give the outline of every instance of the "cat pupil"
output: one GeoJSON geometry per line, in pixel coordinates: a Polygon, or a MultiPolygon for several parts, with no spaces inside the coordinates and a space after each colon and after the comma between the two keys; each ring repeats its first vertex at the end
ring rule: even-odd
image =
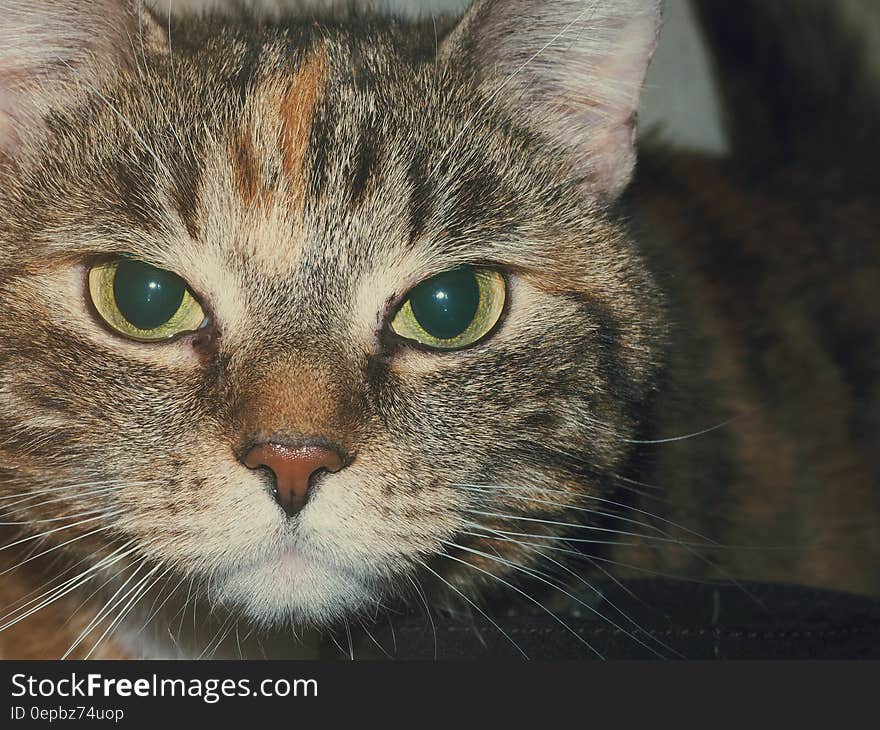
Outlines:
{"type": "Polygon", "coordinates": [[[181,278],[172,273],[135,260],[123,259],[119,262],[114,279],[113,288],[116,304],[120,312],[130,324],[142,330],[156,329],[169,321],[181,306],[186,290],[186,284],[181,278]]]}
{"type": "Polygon", "coordinates": [[[473,321],[477,313],[480,300],[480,288],[476,275],[472,269],[466,267],[450,271],[427,280],[414,289],[410,297],[410,301],[413,313],[420,326],[430,335],[439,339],[452,339],[464,333],[473,321]]]}

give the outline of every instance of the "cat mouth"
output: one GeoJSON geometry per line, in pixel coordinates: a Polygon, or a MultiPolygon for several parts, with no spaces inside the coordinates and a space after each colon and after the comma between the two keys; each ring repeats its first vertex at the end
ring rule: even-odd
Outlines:
{"type": "Polygon", "coordinates": [[[278,562],[286,569],[293,572],[320,569],[324,567],[322,563],[311,556],[304,550],[295,544],[284,548],[276,559],[272,559],[268,562],[278,562]]]}
{"type": "Polygon", "coordinates": [[[375,591],[365,575],[360,575],[353,567],[317,557],[297,545],[284,547],[276,553],[232,570],[219,582],[219,601],[235,608],[257,622],[270,624],[288,622],[306,626],[318,626],[325,625],[357,611],[374,602],[375,591]]]}

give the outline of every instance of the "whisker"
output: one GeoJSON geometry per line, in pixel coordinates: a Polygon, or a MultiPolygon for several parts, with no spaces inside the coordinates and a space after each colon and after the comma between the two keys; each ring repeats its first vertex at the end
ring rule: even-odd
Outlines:
{"type": "MultiPolygon", "coordinates": [[[[659,657],[664,658],[657,650],[649,646],[640,639],[603,614],[568,591],[563,587],[551,582],[548,574],[527,568],[513,561],[491,555],[484,552],[451,543],[446,544],[494,561],[518,571],[558,591],[585,609],[589,611],[622,633],[635,641],[659,657]]],[[[595,649],[587,643],[587,644],[595,653],[595,649]]],[[[569,570],[576,578],[578,575],[569,570]]],[[[589,584],[585,583],[588,587],[592,588],[589,584]]],[[[557,563],[561,567],[565,567],[557,563]]]]}
{"type": "Polygon", "coordinates": [[[336,636],[334,631],[330,631],[328,635],[331,640],[335,646],[338,650],[341,657],[347,653],[343,648],[343,647],[339,642],[336,636]]]}
{"type": "MultiPolygon", "coordinates": [[[[78,606],[73,612],[67,623],[71,621],[76,614],[91,602],[92,599],[101,592],[127,570],[132,566],[126,564],[123,568],[112,575],[99,586],[92,591],[78,606]]],[[[142,544],[138,544],[137,551],[142,552],[153,544],[155,540],[142,544]]],[[[138,541],[132,540],[129,544],[134,544],[138,541]]]]}
{"type": "Polygon", "coordinates": [[[349,650],[349,656],[351,661],[355,661],[355,657],[353,643],[350,625],[348,619],[344,619],[345,630],[346,632],[349,650]]]}
{"type": "Polygon", "coordinates": [[[368,628],[362,620],[359,620],[359,625],[366,635],[377,648],[384,654],[387,659],[392,659],[394,658],[375,638],[371,633],[368,628]]]}
{"type": "Polygon", "coordinates": [[[432,630],[434,650],[434,660],[437,660],[438,656],[438,647],[436,626],[428,604],[427,598],[421,585],[417,578],[407,575],[407,578],[414,587],[425,608],[426,614],[432,630]]]}
{"type": "MultiPolygon", "coordinates": [[[[633,619],[592,584],[580,575],[559,561],[555,560],[540,549],[529,547],[529,551],[540,556],[544,559],[571,575],[593,593],[601,598],[627,621],[634,626],[636,630],[654,641],[664,649],[681,658],[685,657],[673,649],[649,632],[645,630],[633,619]]],[[[564,590],[563,594],[574,599],[580,605],[637,642],[656,655],[665,658],[654,649],[618,625],[613,621],[593,607],[564,590]]],[[[525,547],[529,544],[513,540],[514,545],[525,547]]],[[[515,563],[510,564],[515,567],[515,563]]]]}
{"type": "Polygon", "coordinates": [[[117,598],[137,576],[147,563],[146,557],[142,557],[137,563],[132,573],[110,597],[68,648],[61,658],[62,660],[67,659],[70,655],[85,639],[109,614],[113,609],[131,593],[131,591],[126,592],[117,601],[117,598]]]}
{"type": "Polygon", "coordinates": [[[647,489],[660,492],[668,491],[663,488],[663,487],[642,482],[631,479],[618,474],[613,474],[614,478],[627,483],[647,489]]]}
{"type": "Polygon", "coordinates": [[[66,541],[60,544],[47,549],[22,561],[15,565],[0,572],[0,577],[18,569],[27,564],[50,553],[64,548],[75,542],[92,536],[103,531],[114,529],[117,525],[106,525],[89,532],[66,541]]]}
{"type": "MultiPolygon", "coordinates": [[[[54,576],[37,588],[23,595],[2,609],[7,612],[0,617],[0,622],[14,615],[28,606],[43,599],[54,591],[73,580],[82,573],[78,573],[72,578],[65,580],[65,576],[75,571],[81,570],[83,565],[90,562],[90,557],[84,557],[76,563],[70,566],[59,574],[54,576]]],[[[114,551],[125,549],[126,544],[114,551]]],[[[127,545],[134,544],[131,540],[127,545]]]]}
{"type": "Polygon", "coordinates": [[[232,614],[228,614],[223,621],[217,631],[196,659],[201,660],[207,656],[211,656],[217,651],[232,629],[232,625],[234,618],[232,614]]]}
{"type": "MultiPolygon", "coordinates": [[[[180,615],[180,621],[177,632],[178,640],[180,640],[183,629],[183,624],[192,594],[193,586],[196,575],[191,575],[186,597],[182,608],[177,614],[180,615]]],[[[176,614],[172,619],[172,622],[176,618],[176,614]]]]}
{"type": "Polygon", "coordinates": [[[442,556],[471,568],[501,583],[522,596],[544,611],[550,616],[581,643],[591,650],[599,659],[604,659],[603,655],[566,623],[534,598],[521,589],[502,578],[472,564],[443,552],[442,556]]]}
{"type": "Polygon", "coordinates": [[[76,519],[87,516],[106,513],[108,508],[104,507],[57,517],[22,521],[4,522],[0,522],[0,526],[7,527],[21,527],[33,525],[56,523],[72,519],[76,519]]]}
{"type": "MultiPolygon", "coordinates": [[[[500,534],[517,537],[527,537],[538,540],[544,540],[552,542],[558,542],[564,540],[571,543],[589,545],[617,546],[636,547],[643,547],[649,549],[660,549],[660,546],[648,545],[632,542],[624,542],[616,540],[605,540],[582,538],[565,537],[556,535],[540,534],[521,532],[503,529],[495,530],[500,534]]],[[[483,526],[477,522],[466,522],[464,524],[481,529],[490,529],[483,526]]],[[[483,535],[480,537],[487,537],[483,535]]]]}
{"type": "Polygon", "coordinates": [[[744,414],[733,417],[722,422],[695,432],[679,435],[650,440],[645,440],[633,439],[623,436],[617,428],[600,420],[582,414],[580,417],[587,422],[620,440],[621,443],[636,445],[661,445],[688,440],[706,435],[719,430],[728,426],[744,417],[744,414]]]}
{"type": "Polygon", "coordinates": [[[527,654],[523,651],[516,641],[512,639],[506,631],[479,606],[456,587],[441,576],[422,561],[418,561],[422,567],[433,575],[464,600],[486,619],[496,630],[508,640],[525,659],[529,658],[527,654]]]}
{"type": "Polygon", "coordinates": [[[65,625],[69,625],[86,606],[98,595],[103,592],[106,587],[111,584],[132,567],[130,564],[124,564],[122,568],[111,575],[80,602],[78,606],[73,610],[65,625]]]}
{"type": "Polygon", "coordinates": [[[716,425],[688,434],[672,437],[653,440],[638,440],[626,439],[627,443],[638,445],[659,445],[682,441],[700,437],[719,430],[741,419],[743,416],[736,416],[716,425]]]}
{"type": "Polygon", "coordinates": [[[43,539],[47,536],[64,530],[69,529],[101,519],[117,516],[123,514],[123,509],[116,512],[103,514],[96,517],[93,517],[60,527],[34,535],[23,538],[8,544],[0,548],[0,552],[25,543],[35,540],[43,539]]]}
{"type": "Polygon", "coordinates": [[[96,481],[77,484],[43,488],[24,494],[20,492],[7,495],[0,497],[0,507],[7,508],[19,503],[20,502],[11,502],[3,504],[6,500],[19,499],[21,502],[38,498],[47,494],[63,491],[69,493],[73,493],[82,488],[99,487],[107,487],[118,486],[119,488],[143,486],[150,486],[156,482],[130,482],[123,480],[107,480],[105,481],[96,481]]]}
{"type": "MultiPolygon", "coordinates": [[[[675,539],[641,535],[624,531],[613,530],[609,528],[599,528],[588,526],[544,520],[536,518],[491,513],[465,509],[464,512],[495,518],[529,522],[567,528],[610,532],[645,541],[645,545],[635,545],[639,547],[644,547],[657,549],[657,544],[666,544],[679,547],[690,553],[698,560],[709,566],[725,578],[730,584],[735,586],[759,606],[766,610],[765,603],[731,574],[709,558],[699,552],[694,548],[731,550],[748,549],[757,549],[752,546],[744,547],[713,544],[706,545],[687,542],[675,539]]],[[[566,538],[576,543],[584,541],[571,538],[566,538]]],[[[536,534],[532,538],[540,538],[536,534]]],[[[766,548],[757,548],[764,551],[766,548]]]]}
{"type": "MultiPolygon", "coordinates": [[[[482,516],[515,521],[521,521],[559,527],[620,535],[658,543],[666,543],[685,546],[689,544],[672,538],[651,535],[647,535],[614,529],[576,523],[567,523],[520,515],[513,515],[469,509],[464,509],[465,512],[482,516]]],[[[703,548],[702,544],[696,545],[703,548]]]]}
{"type": "Polygon", "coordinates": [[[135,633],[136,636],[143,632],[152,621],[161,611],[164,607],[171,599],[186,579],[187,576],[184,574],[172,590],[168,594],[164,601],[156,608],[156,604],[161,596],[161,591],[157,596],[149,610],[150,615],[148,617],[141,628],[135,633]]]}
{"type": "MultiPolygon", "coordinates": [[[[661,522],[675,528],[692,535],[708,543],[717,544],[714,540],[680,524],[669,520],[661,516],[623,503],[589,494],[577,494],[578,497],[627,510],[661,522]]],[[[454,486],[477,490],[490,489],[505,492],[509,490],[551,492],[572,496],[572,493],[561,489],[537,487],[538,488],[493,486],[489,487],[481,485],[466,485],[462,484],[454,486]]],[[[567,505],[562,503],[521,497],[510,495],[516,498],[572,509],[576,511],[591,512],[591,510],[567,505]]],[[[652,529],[659,530],[656,526],[636,520],[629,520],[619,515],[600,512],[598,514],[629,522],[652,529]]]]}
{"type": "Polygon", "coordinates": [[[729,581],[693,577],[685,574],[676,574],[647,568],[637,565],[613,560],[609,558],[593,555],[587,556],[579,551],[561,548],[551,548],[546,549],[567,554],[584,559],[601,562],[628,570],[656,577],[701,585],[714,586],[722,586],[729,585],[729,581]]]}
{"type": "Polygon", "coordinates": [[[238,622],[236,620],[235,627],[235,634],[236,644],[239,660],[244,660],[244,654],[242,649],[241,638],[240,638],[238,622]]]}
{"type": "Polygon", "coordinates": [[[102,570],[118,562],[137,550],[136,546],[125,552],[119,553],[120,548],[109,556],[53,589],[49,593],[32,600],[10,613],[0,617],[0,627],[0,632],[4,631],[75,590],[93,578],[102,570]],[[33,603],[38,603],[38,605],[22,613],[22,610],[33,603]]]}
{"type": "Polygon", "coordinates": [[[617,587],[631,598],[645,607],[650,607],[646,603],[635,594],[632,589],[627,586],[621,581],[610,571],[594,562],[590,556],[582,553],[581,557],[589,563],[591,567],[600,572],[608,579],[614,583],[617,587]]]}
{"type": "Polygon", "coordinates": [[[158,564],[129,592],[134,591],[134,595],[122,609],[104,632],[94,644],[84,658],[88,660],[94,653],[102,642],[112,634],[112,633],[125,619],[131,612],[144,595],[157,583],[151,582],[142,588],[162,566],[158,564]]]}
{"type": "MultiPolygon", "coordinates": [[[[676,538],[671,537],[669,533],[655,525],[639,520],[628,518],[620,514],[562,503],[533,497],[529,497],[512,494],[504,488],[494,488],[511,499],[545,505],[601,517],[606,517],[617,521],[631,524],[651,530],[670,540],[681,542],[676,538]]],[[[589,495],[574,495],[570,492],[566,493],[562,490],[546,490],[577,497],[591,499],[623,509],[628,507],[620,503],[598,498],[593,498],[589,495]]],[[[479,487],[462,487],[480,494],[483,489],[479,487]]],[[[583,529],[590,529],[601,530],[598,526],[582,525],[583,529]]],[[[635,510],[649,517],[654,515],[643,511],[635,510]]],[[[684,530],[702,538],[698,533],[694,533],[684,528],[678,527],[684,530]]],[[[654,539],[653,536],[643,536],[648,539],[654,539]]],[[[516,490],[516,487],[511,487],[510,490],[516,490]]],[[[662,518],[656,518],[663,521],[668,522],[662,518]]]]}

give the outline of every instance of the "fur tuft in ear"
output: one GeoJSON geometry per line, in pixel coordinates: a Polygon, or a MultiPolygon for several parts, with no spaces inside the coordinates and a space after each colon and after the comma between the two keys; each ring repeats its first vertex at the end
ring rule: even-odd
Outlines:
{"type": "Polygon", "coordinates": [[[0,0],[0,146],[0,155],[12,156],[24,136],[39,128],[42,119],[48,109],[67,102],[76,95],[83,84],[96,84],[107,74],[132,61],[134,54],[133,45],[142,42],[149,44],[159,43],[161,30],[139,0],[0,0]]]}
{"type": "Polygon", "coordinates": [[[569,150],[586,194],[594,198],[611,199],[619,195],[631,179],[635,163],[635,123],[641,89],[657,43],[661,14],[661,0],[476,0],[446,42],[442,55],[453,63],[463,60],[474,69],[480,84],[518,115],[524,113],[535,127],[569,150]]]}

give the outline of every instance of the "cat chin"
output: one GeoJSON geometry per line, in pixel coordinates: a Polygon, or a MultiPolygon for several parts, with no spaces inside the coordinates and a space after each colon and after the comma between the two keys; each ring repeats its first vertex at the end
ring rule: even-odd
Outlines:
{"type": "Polygon", "coordinates": [[[238,570],[228,575],[219,586],[219,602],[244,614],[253,622],[264,626],[293,625],[309,628],[326,626],[376,603],[376,595],[367,582],[349,572],[328,564],[315,561],[296,554],[287,554],[279,558],[238,570]]]}

